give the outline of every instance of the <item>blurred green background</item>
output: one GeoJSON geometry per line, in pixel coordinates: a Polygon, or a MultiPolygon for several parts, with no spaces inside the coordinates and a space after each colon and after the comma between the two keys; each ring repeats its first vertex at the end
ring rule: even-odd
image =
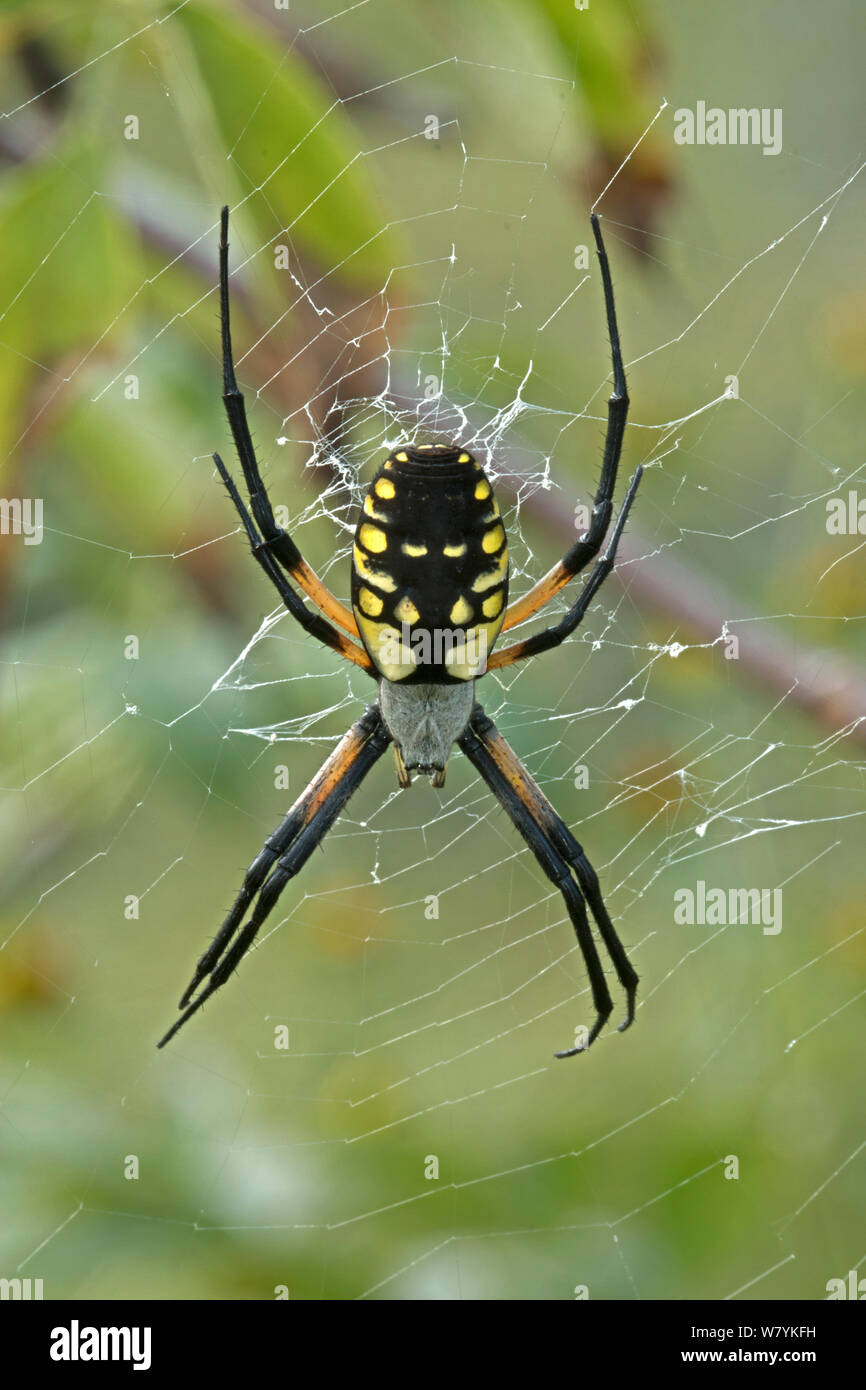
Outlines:
{"type": "Polygon", "coordinates": [[[818,1298],[863,1257],[863,728],[863,539],[827,534],[826,499],[864,488],[863,39],[855,2],[764,4],[493,2],[374,0],[362,5],[6,0],[0,15],[0,441],[4,496],[44,499],[43,543],[2,535],[2,1099],[0,1275],[43,1278],[46,1298],[423,1298],[657,1298],[818,1298]],[[386,445],[460,430],[500,479],[519,592],[560,556],[597,478],[610,362],[597,271],[574,268],[593,201],[605,217],[633,404],[622,470],[649,463],[621,564],[579,634],[555,654],[485,681],[478,694],[587,849],[643,984],[637,1026],[565,1064],[551,1058],[589,1016],[585,976],[561,902],[463,758],[453,757],[445,790],[397,794],[390,756],[375,770],[231,984],[160,1054],[154,1045],[251,860],[373,689],[281,617],[213,472],[212,449],[235,463],[220,401],[216,280],[218,207],[230,202],[236,356],[265,476],[308,559],[344,599],[357,501],[386,445]],[[783,109],[783,150],[675,145],[673,111],[697,103],[783,109]],[[783,888],[783,929],[675,925],[672,894],[701,880],[711,886],[783,888]]]}

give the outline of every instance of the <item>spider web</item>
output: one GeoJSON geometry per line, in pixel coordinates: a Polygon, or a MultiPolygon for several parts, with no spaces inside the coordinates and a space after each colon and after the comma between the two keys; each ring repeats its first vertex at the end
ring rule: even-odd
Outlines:
{"type": "MultiPolygon", "coordinates": [[[[134,505],[168,513],[175,543],[154,554],[137,546],[134,507],[95,532],[45,465],[47,573],[20,559],[20,602],[5,659],[5,717],[15,736],[4,798],[15,885],[2,921],[5,996],[20,1005],[4,1067],[4,1120],[12,1163],[2,1274],[44,1278],[46,1296],[508,1298],[824,1298],[827,1281],[864,1263],[863,1138],[856,1069],[862,1002],[863,667],[862,537],[827,533],[827,502],[865,485],[854,432],[862,383],[841,355],[863,200],[862,157],[834,110],[797,124],[797,63],[782,51],[787,140],[777,159],[755,150],[676,150],[683,207],[658,216],[606,218],[632,404],[617,500],[638,461],[646,470],[619,564],[576,636],[556,653],[485,678],[478,695],[596,865],[608,907],[642,980],[635,1028],[618,1037],[614,1019],[585,1058],[552,1059],[592,1017],[584,970],[563,903],[464,758],[454,755],[445,788],[399,792],[386,755],[278,906],[240,972],[162,1054],[152,1046],[261,843],[374,692],[370,682],[304,637],[255,574],[207,460],[227,439],[147,415],[150,491],[134,505]],[[678,923],[675,894],[706,889],[781,891],[781,929],[766,922],[678,923]],[[231,622],[198,626],[185,586],[211,562],[231,575],[231,622]],[[92,609],[55,620],[65,574],[91,570],[92,609]],[[127,633],[140,638],[139,660],[118,659],[127,633]]],[[[573,159],[589,149],[572,78],[538,26],[504,6],[496,33],[455,17],[419,63],[420,5],[384,39],[394,9],[367,1],[329,14],[293,7],[292,44],[331,82],[329,63],[354,52],[367,84],[335,93],[325,121],[349,114],[382,199],[381,234],[399,233],[403,258],[336,308],[341,265],[311,268],[290,234],[290,289],[248,341],[236,325],[236,360],[266,481],[309,562],[345,598],[352,530],[373,467],[399,440],[459,439],[494,477],[509,536],[515,595],[562,555],[597,481],[610,368],[598,272],[574,266],[592,202],[604,213],[649,139],[672,140],[672,112],[699,99],[778,106],[765,72],[732,55],[705,68],[706,32],[677,3],[658,7],[670,69],[659,73],[658,108],[605,188],[575,192],[573,159]],[[281,409],[279,391],[305,373],[309,398],[281,409]],[[425,138],[426,112],[439,112],[439,140],[425,138]],[[307,325],[287,350],[287,323],[307,325]]],[[[93,429],[106,430],[128,375],[174,371],[184,319],[215,310],[213,283],[133,333],[139,298],[182,257],[217,260],[212,204],[173,195],[192,230],[100,331],[66,377],[93,429]]],[[[268,203],[267,185],[233,199],[232,290],[255,298],[255,275],[274,255],[243,209],[268,203]]],[[[146,18],[62,81],[81,84],[125,57],[156,24],[170,46],[176,10],[146,18]]],[[[809,81],[830,83],[845,38],[842,8],[809,81]]],[[[134,196],[150,217],[173,194],[170,184],[134,196]]],[[[64,248],[63,235],[20,285],[20,297],[64,248]]],[[[5,114],[14,124],[47,100],[55,84],[5,114]]],[[[244,188],[244,130],[226,160],[244,188]]],[[[741,33],[758,33],[752,10],[736,6],[741,33]]],[[[200,401],[219,397],[217,359],[200,401]]],[[[88,189],[75,221],[106,193],[88,189]]]]}

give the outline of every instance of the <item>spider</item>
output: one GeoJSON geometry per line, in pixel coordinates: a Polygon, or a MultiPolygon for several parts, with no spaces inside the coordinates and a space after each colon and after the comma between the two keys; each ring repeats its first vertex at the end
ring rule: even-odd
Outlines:
{"type": "Polygon", "coordinates": [[[546,575],[508,607],[508,543],[493,490],[481,464],[459,443],[400,445],[380,466],[365,497],[354,540],[350,611],[330,593],[276,520],[259,469],[234,368],[230,328],[227,206],[221,214],[219,281],[224,404],[248,492],[249,510],[218,453],[213,460],[244,527],[256,560],[302,628],[378,681],[378,696],[360,716],[283,819],[250,866],[232,908],[199,963],[178,1005],[182,1014],[157,1045],[162,1048],[234,972],[289,881],[298,874],[372,766],[393,745],[399,787],[409,788],[414,770],[443,787],[448,754],[455,743],[480,774],[563,897],[589,977],[595,1020],[584,1042],[555,1053],[558,1058],[574,1056],[591,1046],[614,1008],[587,914],[587,903],[626,997],[627,1011],[620,1032],[633,1023],[638,980],[605,907],[596,874],[582,848],[473,695],[477,678],[558,646],[575,631],[611,569],[643,469],[634,473],[606,548],[597,560],[609,530],[628,401],[609,265],[597,216],[591,218],[603,287],[613,373],[600,479],[588,529],[546,575]],[[570,608],[556,624],[494,652],[497,637],[535,614],[593,560],[594,564],[570,608]],[[313,602],[311,612],[289,579],[313,602]]]}

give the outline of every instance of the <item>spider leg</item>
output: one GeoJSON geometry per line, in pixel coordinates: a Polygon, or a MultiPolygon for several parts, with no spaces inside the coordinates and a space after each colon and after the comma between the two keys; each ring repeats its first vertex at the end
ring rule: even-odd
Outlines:
{"type": "Polygon", "coordinates": [[[562,893],[587,970],[596,1017],[585,1044],[555,1053],[558,1058],[569,1057],[587,1049],[597,1037],[612,1011],[613,1005],[586,912],[587,900],[620,982],[626,994],[627,1010],[620,1032],[633,1022],[639,977],[629,961],[604,904],[597,877],[582,848],[480,705],[476,705],[465,734],[457,742],[509,815],[546,874],[562,893]]]}
{"type": "Polygon", "coordinates": [[[338,631],[318,613],[310,612],[288,582],[275,561],[269,547],[261,538],[232,478],[219,454],[213,454],[215,465],[244,526],[255,558],[277,589],[287,609],[306,631],[371,675],[376,675],[373,664],[366,652],[342,633],[338,631]]]}
{"type": "Polygon", "coordinates": [[[504,667],[557,646],[577,629],[596,593],[614,567],[617,548],[643,472],[642,467],[638,466],[631,482],[614,529],[604,553],[590,572],[575,602],[559,623],[534,634],[528,638],[492,653],[487,662],[487,670],[504,667]]]}
{"type": "Polygon", "coordinates": [[[224,404],[249,494],[253,516],[268,549],[300,587],[326,616],[354,637],[359,635],[354,616],[327,588],[303,558],[299,549],[287,532],[277,525],[269,497],[260,473],[247,419],[244,398],[237,384],[231,340],[228,259],[228,233],[229,207],[224,205],[221,212],[220,267],[220,307],[224,404]]]}
{"type": "Polygon", "coordinates": [[[215,938],[200,959],[192,979],[178,1005],[184,1012],[158,1043],[160,1049],[234,972],[289,880],[296,875],[325,836],[350,797],[391,741],[375,701],[358,719],[270,837],[246,873],[240,892],[215,938]],[[248,923],[239,930],[256,892],[259,896],[248,923]]]}
{"type": "Polygon", "coordinates": [[[524,595],[507,609],[501,632],[506,631],[534,615],[567,583],[595,557],[603,544],[611,519],[612,503],[629,404],[609,264],[597,216],[593,213],[591,220],[601,272],[612,359],[613,390],[608,402],[608,417],[601,474],[594,501],[589,528],[571,547],[563,558],[524,595]]]}

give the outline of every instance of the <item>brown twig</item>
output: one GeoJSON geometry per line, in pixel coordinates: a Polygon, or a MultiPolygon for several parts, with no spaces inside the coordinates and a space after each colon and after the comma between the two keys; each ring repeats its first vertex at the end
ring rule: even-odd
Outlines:
{"type": "MultiPolygon", "coordinates": [[[[805,643],[799,629],[788,637],[778,623],[749,613],[742,603],[719,579],[709,579],[668,551],[659,552],[631,523],[619,551],[618,570],[636,601],[675,621],[682,639],[721,643],[728,632],[739,639],[738,664],[755,681],[835,731],[851,724],[851,738],[866,745],[866,673],[862,665],[842,655],[805,643]]],[[[522,503],[522,510],[559,538],[563,545],[574,539],[573,515],[556,495],[540,491],[522,503]]]]}

